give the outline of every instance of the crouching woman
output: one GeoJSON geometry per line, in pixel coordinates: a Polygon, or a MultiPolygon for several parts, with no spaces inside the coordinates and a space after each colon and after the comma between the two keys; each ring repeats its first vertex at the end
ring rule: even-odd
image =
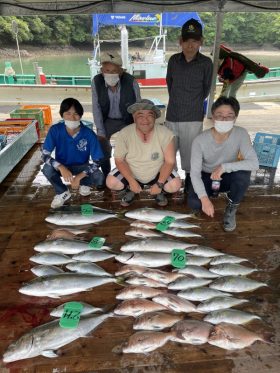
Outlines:
{"type": "Polygon", "coordinates": [[[209,197],[215,196],[217,187],[220,192],[225,192],[228,200],[223,219],[223,229],[228,232],[235,230],[236,226],[236,211],[246,192],[249,186],[251,171],[258,169],[259,165],[256,153],[252,146],[249,135],[245,129],[235,125],[236,120],[238,116],[240,108],[239,102],[233,97],[226,98],[222,96],[214,102],[211,109],[214,126],[196,137],[192,145],[191,162],[191,176],[192,186],[188,196],[188,206],[194,210],[202,210],[207,216],[214,217],[215,208],[209,197]]]}

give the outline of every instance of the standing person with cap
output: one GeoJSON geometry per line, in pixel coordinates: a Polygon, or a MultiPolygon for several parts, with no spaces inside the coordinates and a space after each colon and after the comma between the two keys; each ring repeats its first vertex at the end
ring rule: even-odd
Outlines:
{"type": "Polygon", "coordinates": [[[111,155],[111,149],[110,140],[111,136],[133,122],[133,118],[127,111],[128,107],[140,99],[140,88],[135,78],[131,75],[122,69],[122,59],[118,54],[106,53],[101,56],[101,72],[94,77],[92,81],[92,101],[94,122],[96,126],[98,137],[103,149],[104,157],[101,163],[101,168],[106,178],[111,169],[110,159],[111,155]]]}
{"type": "Polygon", "coordinates": [[[181,186],[181,180],[174,168],[176,162],[174,136],[172,132],[165,127],[155,123],[155,120],[161,116],[160,111],[151,100],[143,99],[128,107],[128,112],[133,115],[134,123],[125,128],[120,131],[116,140],[115,155],[116,168],[110,172],[106,180],[107,187],[113,190],[126,190],[121,202],[122,206],[126,207],[134,200],[135,194],[139,194],[143,189],[148,187],[150,194],[154,196],[157,204],[160,206],[166,206],[168,202],[164,192],[171,193],[177,192],[181,186]]]}
{"type": "Polygon", "coordinates": [[[203,43],[202,26],[196,19],[191,19],[182,26],[180,41],[182,52],[172,55],[169,59],[166,78],[169,96],[165,125],[174,132],[176,143],[176,150],[179,150],[181,159],[181,168],[186,171],[185,188],[186,192],[190,185],[190,166],[191,148],[192,142],[197,135],[202,132],[203,127],[204,107],[203,109],[204,101],[208,96],[210,89],[213,70],[213,65],[210,58],[200,53],[199,50],[203,43]]]}

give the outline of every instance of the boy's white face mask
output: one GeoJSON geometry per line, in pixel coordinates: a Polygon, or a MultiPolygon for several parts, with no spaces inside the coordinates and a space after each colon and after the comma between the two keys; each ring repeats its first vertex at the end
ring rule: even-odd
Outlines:
{"type": "Polygon", "coordinates": [[[64,120],[65,122],[66,127],[73,130],[74,129],[78,128],[80,125],[80,121],[74,121],[68,120],[64,120]]]}

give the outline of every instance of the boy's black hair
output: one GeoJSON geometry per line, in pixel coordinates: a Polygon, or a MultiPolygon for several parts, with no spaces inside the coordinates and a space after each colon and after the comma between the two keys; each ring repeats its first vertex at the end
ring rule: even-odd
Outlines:
{"type": "Polygon", "coordinates": [[[77,100],[73,98],[65,98],[61,103],[59,113],[63,118],[63,113],[67,111],[72,107],[74,107],[76,112],[78,113],[80,117],[82,117],[84,112],[84,110],[80,102],[77,100]]]}
{"type": "Polygon", "coordinates": [[[215,110],[219,107],[223,105],[226,105],[231,106],[235,113],[236,117],[238,116],[240,109],[240,105],[237,99],[233,97],[229,97],[221,96],[212,104],[211,111],[212,115],[213,114],[215,110]]]}

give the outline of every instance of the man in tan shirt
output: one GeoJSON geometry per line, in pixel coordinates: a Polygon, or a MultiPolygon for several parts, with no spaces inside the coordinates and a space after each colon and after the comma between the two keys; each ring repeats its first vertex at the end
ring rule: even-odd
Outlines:
{"type": "Polygon", "coordinates": [[[121,202],[121,206],[128,206],[133,200],[136,194],[140,193],[143,189],[148,187],[151,195],[155,196],[156,203],[160,206],[167,206],[167,199],[164,192],[171,193],[177,192],[181,186],[181,181],[178,173],[174,170],[175,162],[175,153],[174,134],[167,128],[154,122],[161,114],[159,109],[149,100],[143,99],[128,107],[127,111],[133,115],[134,123],[126,127],[120,131],[116,140],[115,155],[116,168],[109,174],[106,180],[107,187],[113,190],[127,190],[121,202]]]}

